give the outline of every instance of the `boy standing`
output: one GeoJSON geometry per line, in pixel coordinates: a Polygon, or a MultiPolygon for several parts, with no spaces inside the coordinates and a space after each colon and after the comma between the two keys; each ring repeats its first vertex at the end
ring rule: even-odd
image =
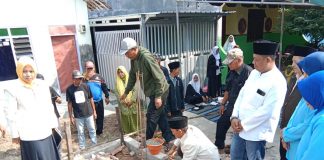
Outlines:
{"type": "Polygon", "coordinates": [[[182,116],[182,112],[184,111],[184,89],[182,80],[178,77],[180,73],[180,62],[172,62],[168,64],[170,71],[170,75],[168,80],[167,80],[169,84],[169,92],[168,97],[166,103],[166,110],[169,117],[172,116],[182,116]]]}

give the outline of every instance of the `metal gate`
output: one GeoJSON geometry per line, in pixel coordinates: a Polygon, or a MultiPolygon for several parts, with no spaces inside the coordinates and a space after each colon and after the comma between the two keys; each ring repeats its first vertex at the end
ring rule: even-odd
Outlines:
{"type": "MultiPolygon", "coordinates": [[[[181,65],[182,77],[185,87],[191,79],[192,73],[198,73],[200,77],[202,83],[203,83],[206,75],[207,62],[210,51],[213,46],[215,39],[215,25],[214,21],[194,21],[188,22],[180,23],[179,29],[180,33],[180,38],[181,65]]],[[[178,61],[177,39],[176,24],[173,23],[169,24],[162,23],[164,24],[145,24],[144,41],[144,45],[152,52],[160,53],[165,60],[160,63],[164,66],[167,66],[167,64],[173,61],[178,61]]]]}
{"type": "Polygon", "coordinates": [[[128,58],[124,56],[119,55],[119,50],[120,44],[123,38],[127,37],[131,37],[134,38],[140,45],[140,30],[119,30],[117,31],[113,31],[95,32],[96,47],[97,53],[97,57],[100,74],[104,77],[108,86],[108,88],[113,89],[115,88],[115,84],[117,72],[116,71],[117,67],[121,65],[125,66],[129,71],[130,67],[130,62],[128,58]]]}
{"type": "MultiPolygon", "coordinates": [[[[113,31],[95,32],[95,36],[98,62],[100,73],[106,80],[109,88],[115,89],[116,69],[119,65],[124,65],[129,71],[130,67],[130,61],[127,57],[118,55],[120,44],[123,38],[128,37],[132,37],[143,46],[153,53],[160,53],[165,60],[160,63],[167,68],[167,64],[173,61],[178,61],[177,46],[177,32],[175,23],[146,23],[144,27],[142,36],[140,30],[123,30],[113,31]],[[143,41],[141,44],[141,37],[143,37],[143,41]]],[[[215,43],[215,21],[211,20],[207,21],[201,21],[198,20],[194,21],[180,23],[180,49],[182,66],[181,64],[183,82],[185,87],[191,79],[192,73],[198,73],[203,84],[206,74],[207,60],[211,49],[215,43]]]]}

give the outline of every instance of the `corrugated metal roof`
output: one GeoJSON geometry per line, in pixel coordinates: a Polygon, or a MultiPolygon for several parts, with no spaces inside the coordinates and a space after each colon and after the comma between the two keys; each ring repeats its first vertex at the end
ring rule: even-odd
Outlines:
{"type": "Polygon", "coordinates": [[[152,3],[152,0],[145,0],[137,1],[134,4],[134,0],[112,0],[111,5],[112,9],[108,10],[103,10],[99,11],[99,10],[90,11],[89,14],[89,19],[96,18],[110,16],[117,16],[134,14],[147,13],[155,12],[174,11],[175,13],[176,9],[176,8],[178,4],[178,10],[181,11],[190,11],[198,13],[200,11],[204,12],[213,11],[219,11],[219,7],[217,6],[213,6],[207,3],[200,3],[195,1],[189,2],[178,3],[174,0],[154,0],[154,3],[152,3]]]}
{"type": "MultiPolygon", "coordinates": [[[[90,26],[108,26],[129,25],[140,25],[141,23],[141,15],[147,15],[147,18],[151,20],[153,19],[156,20],[156,18],[162,18],[171,17],[175,18],[176,11],[162,11],[160,12],[142,13],[126,15],[114,16],[108,16],[89,19],[89,22],[90,26]]],[[[216,11],[179,11],[179,17],[203,18],[206,19],[214,17],[218,17],[225,16],[232,13],[234,13],[237,11],[228,11],[224,12],[216,11]]],[[[157,21],[154,22],[157,23],[157,21]]]]}
{"type": "Polygon", "coordinates": [[[109,4],[104,0],[85,0],[87,4],[88,11],[93,11],[97,10],[98,11],[103,10],[112,9],[111,5],[109,4]]]}
{"type": "MultiPolygon", "coordinates": [[[[211,14],[209,13],[215,14],[213,13],[218,13],[222,14],[227,12],[213,11],[206,11],[202,10],[204,11],[198,10],[182,10],[178,12],[181,13],[191,13],[193,14],[198,13],[211,14]]],[[[168,13],[167,14],[171,13],[173,14],[177,12],[175,11],[161,11],[160,14],[164,14],[168,13]]]]}
{"type": "Polygon", "coordinates": [[[116,16],[133,14],[140,13],[154,12],[171,13],[175,12],[177,5],[180,12],[179,13],[215,13],[214,11],[220,10],[218,6],[225,4],[230,5],[242,4],[240,5],[268,5],[280,7],[283,6],[287,6],[300,7],[298,6],[307,7],[324,7],[324,0],[244,0],[182,0],[154,0],[154,4],[151,0],[146,0],[136,1],[136,3],[132,0],[86,0],[89,12],[89,19],[108,16],[116,16]]]}

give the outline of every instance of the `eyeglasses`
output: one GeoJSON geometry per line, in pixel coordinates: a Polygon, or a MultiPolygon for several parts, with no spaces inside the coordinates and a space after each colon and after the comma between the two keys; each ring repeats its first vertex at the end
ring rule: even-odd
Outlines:
{"type": "Polygon", "coordinates": [[[92,67],[90,67],[85,69],[89,70],[92,70],[94,68],[92,67]]]}

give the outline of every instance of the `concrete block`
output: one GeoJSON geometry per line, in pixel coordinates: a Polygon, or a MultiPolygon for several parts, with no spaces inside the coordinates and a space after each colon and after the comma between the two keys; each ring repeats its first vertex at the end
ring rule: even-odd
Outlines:
{"type": "Polygon", "coordinates": [[[92,158],[90,157],[92,156],[90,155],[95,154],[99,152],[103,152],[108,153],[106,152],[111,152],[120,146],[121,146],[120,138],[116,140],[108,143],[98,145],[92,148],[89,148],[86,153],[82,153],[81,151],[81,156],[85,158],[86,159],[92,158]]]}
{"type": "Polygon", "coordinates": [[[140,147],[140,143],[134,139],[128,136],[125,136],[124,139],[126,145],[130,150],[135,152],[137,155],[140,151],[139,149],[140,147]]]}

